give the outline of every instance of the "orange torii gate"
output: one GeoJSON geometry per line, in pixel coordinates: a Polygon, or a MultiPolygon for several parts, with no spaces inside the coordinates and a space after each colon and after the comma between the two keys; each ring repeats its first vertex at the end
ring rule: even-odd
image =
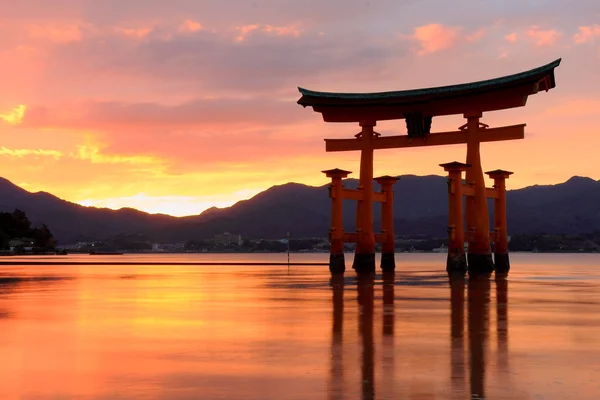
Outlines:
{"type": "Polygon", "coordinates": [[[377,93],[341,93],[319,92],[298,88],[302,96],[297,103],[305,107],[310,105],[315,112],[321,113],[325,122],[351,122],[360,124],[361,130],[353,139],[325,139],[327,152],[361,151],[359,186],[354,192],[343,188],[342,181],[350,172],[337,169],[324,171],[331,180],[332,216],[330,269],[333,273],[345,271],[343,242],[356,242],[356,247],[353,268],[358,272],[375,270],[375,242],[383,243],[381,269],[394,269],[393,217],[392,213],[393,193],[391,188],[396,179],[391,177],[381,177],[382,192],[373,192],[373,150],[459,144],[467,144],[466,164],[456,163],[441,164],[449,174],[449,249],[447,267],[448,272],[466,271],[468,265],[470,273],[494,271],[494,261],[491,254],[491,238],[495,244],[494,252],[497,272],[507,272],[509,268],[507,244],[505,186],[504,181],[511,173],[499,170],[488,173],[495,182],[494,188],[486,188],[480,157],[480,143],[524,138],[524,124],[492,128],[480,122],[483,112],[493,111],[525,106],[528,96],[543,90],[547,91],[555,87],[554,69],[561,63],[559,59],[552,63],[518,74],[477,82],[433,88],[377,93]],[[456,131],[430,133],[433,116],[462,114],[467,122],[456,131]],[[385,137],[374,131],[377,121],[406,119],[407,135],[385,137]],[[357,200],[356,233],[343,233],[342,217],[342,199],[357,200]],[[385,213],[382,217],[383,234],[373,233],[373,201],[382,202],[385,213]],[[487,197],[495,199],[495,230],[491,235],[487,207],[487,197]],[[463,231],[462,196],[466,198],[466,231],[463,231]],[[464,253],[464,239],[468,241],[468,258],[464,253]],[[462,184],[462,171],[466,171],[466,185],[462,184]]]}

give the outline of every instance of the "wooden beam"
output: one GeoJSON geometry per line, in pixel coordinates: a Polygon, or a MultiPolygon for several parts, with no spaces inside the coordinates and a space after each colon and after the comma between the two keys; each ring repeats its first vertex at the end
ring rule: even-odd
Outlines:
{"type": "Polygon", "coordinates": [[[475,191],[473,186],[463,184],[462,186],[461,184],[461,194],[464,196],[472,197],[475,195],[475,191]]]}
{"type": "MultiPolygon", "coordinates": [[[[465,196],[473,197],[475,194],[475,188],[472,186],[467,185],[463,184],[461,188],[461,194],[465,196]]],[[[486,195],[486,199],[487,198],[495,199],[498,198],[498,194],[495,188],[486,188],[485,191],[486,195]]]]}
{"type": "MultiPolygon", "coordinates": [[[[432,133],[422,138],[412,138],[407,135],[389,136],[384,136],[374,137],[371,142],[374,149],[383,149],[417,147],[459,144],[465,144],[467,141],[467,135],[466,131],[459,130],[447,132],[432,133]]],[[[523,139],[525,124],[508,126],[493,128],[483,128],[478,131],[479,142],[487,142],[523,139]]],[[[358,138],[356,139],[325,139],[327,152],[350,151],[362,150],[362,140],[358,138]]]]}
{"type": "Polygon", "coordinates": [[[384,193],[380,192],[374,192],[373,195],[373,202],[384,203],[386,202],[386,196],[384,193]]]}
{"type": "Polygon", "coordinates": [[[494,199],[498,198],[498,194],[496,189],[494,188],[486,188],[486,198],[491,199],[489,198],[494,199]]]}
{"type": "Polygon", "coordinates": [[[343,242],[346,243],[356,243],[358,240],[358,233],[344,233],[343,242]]]}
{"type": "Polygon", "coordinates": [[[378,243],[385,243],[386,241],[386,234],[384,233],[377,233],[373,235],[375,236],[375,242],[378,243]]]}
{"type": "Polygon", "coordinates": [[[353,200],[357,201],[362,200],[363,196],[361,191],[353,189],[342,188],[342,198],[344,199],[353,200]]]}
{"type": "MultiPolygon", "coordinates": [[[[359,234],[355,232],[351,232],[353,233],[344,233],[343,240],[344,243],[356,243],[358,240],[358,236],[359,234]]],[[[385,243],[386,241],[386,234],[384,233],[375,233],[374,235],[376,243],[385,243]]]]}
{"type": "MultiPolygon", "coordinates": [[[[343,188],[342,191],[342,198],[349,200],[354,200],[358,201],[363,199],[363,195],[361,191],[355,189],[351,189],[343,188]]],[[[386,201],[386,197],[384,193],[380,192],[373,192],[373,201],[383,203],[386,201]]]]}

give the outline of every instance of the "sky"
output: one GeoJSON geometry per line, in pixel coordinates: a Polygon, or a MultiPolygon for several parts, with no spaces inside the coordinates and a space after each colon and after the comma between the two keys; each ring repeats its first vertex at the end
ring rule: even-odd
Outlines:
{"type": "MultiPolygon", "coordinates": [[[[132,207],[149,212],[181,216],[196,214],[212,206],[225,207],[275,185],[291,182],[319,185],[328,183],[321,170],[338,167],[358,173],[358,152],[326,153],[323,138],[350,138],[360,130],[355,124],[327,124],[311,109],[298,106],[298,86],[321,91],[366,92],[409,89],[468,82],[516,73],[563,58],[556,72],[557,88],[531,96],[526,107],[484,114],[482,121],[492,126],[527,123],[525,140],[481,144],[484,170],[505,169],[516,172],[507,183],[509,189],[561,182],[576,174],[600,180],[600,135],[600,4],[597,0],[443,1],[395,0],[228,0],[220,2],[197,0],[0,0],[0,176],[30,191],[46,191],[78,204],[115,208],[132,207]]],[[[375,174],[444,174],[438,164],[466,158],[465,145],[382,150],[375,153],[375,174]]],[[[461,116],[434,118],[431,132],[453,130],[465,122],[461,116]]],[[[380,123],[375,129],[384,136],[406,133],[402,120],[380,123]]]]}

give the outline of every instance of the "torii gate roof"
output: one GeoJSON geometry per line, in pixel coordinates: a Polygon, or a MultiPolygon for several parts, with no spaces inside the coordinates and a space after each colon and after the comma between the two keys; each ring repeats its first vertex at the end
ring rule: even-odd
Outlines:
{"type": "Polygon", "coordinates": [[[298,101],[299,105],[313,107],[314,111],[321,113],[326,122],[353,122],[401,119],[408,114],[419,114],[425,117],[470,113],[478,113],[524,106],[529,95],[535,94],[541,90],[547,91],[555,87],[554,69],[559,66],[561,59],[557,59],[549,64],[524,72],[488,80],[455,85],[409,90],[372,93],[346,93],[318,92],[298,87],[302,96],[298,101]]]}

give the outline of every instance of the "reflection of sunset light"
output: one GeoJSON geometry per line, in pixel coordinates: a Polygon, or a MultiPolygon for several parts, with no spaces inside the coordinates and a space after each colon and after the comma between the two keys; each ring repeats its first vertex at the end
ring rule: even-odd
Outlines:
{"type": "Polygon", "coordinates": [[[2,120],[9,124],[13,125],[17,125],[21,123],[25,113],[26,109],[26,105],[20,105],[6,112],[0,114],[0,120],[2,120]]]}

